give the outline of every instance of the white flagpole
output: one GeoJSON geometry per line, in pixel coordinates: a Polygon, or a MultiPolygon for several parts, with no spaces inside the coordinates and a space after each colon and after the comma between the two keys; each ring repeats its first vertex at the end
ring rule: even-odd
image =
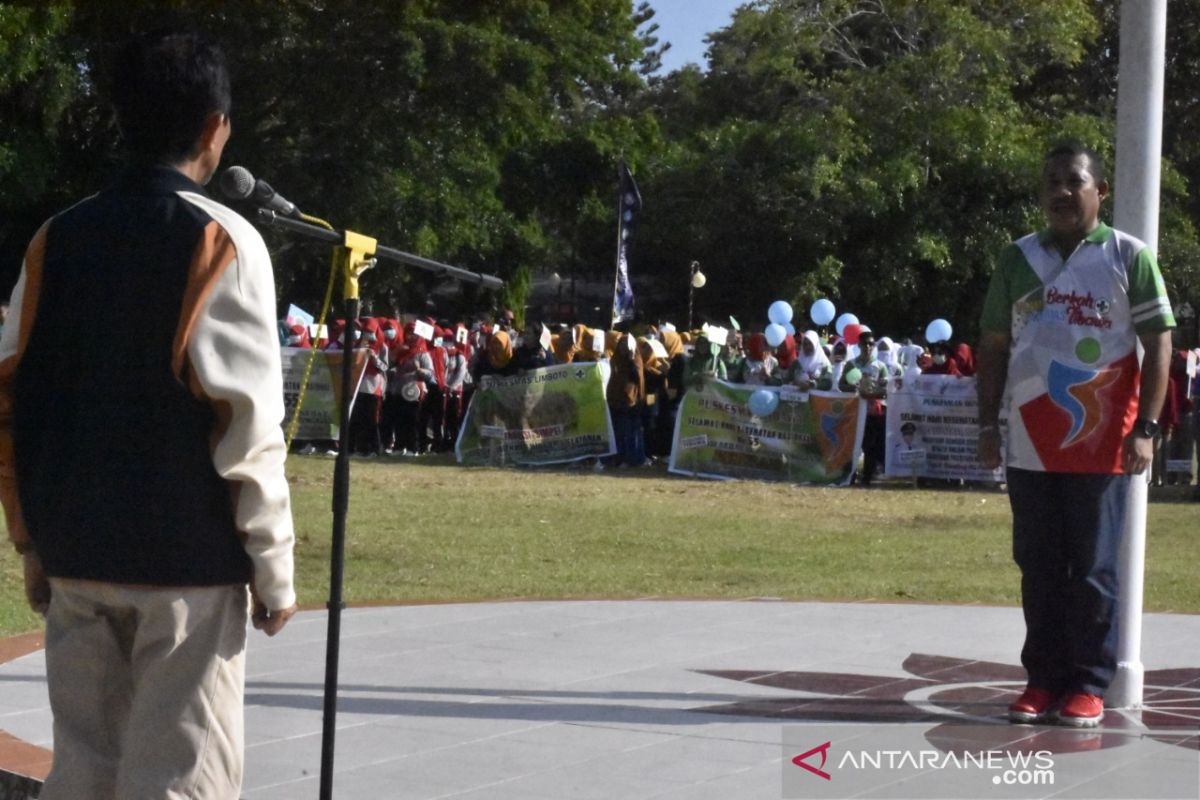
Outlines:
{"type": "MultiPolygon", "coordinates": [[[[1114,222],[1117,227],[1145,241],[1153,251],[1158,248],[1160,178],[1167,0],[1122,0],[1120,26],[1114,222]]],[[[1146,523],[1149,471],[1132,480],[1119,564],[1119,583],[1117,672],[1106,696],[1106,705],[1115,708],[1134,708],[1142,705],[1144,685],[1144,667],[1141,661],[1141,647],[1146,523]]]]}

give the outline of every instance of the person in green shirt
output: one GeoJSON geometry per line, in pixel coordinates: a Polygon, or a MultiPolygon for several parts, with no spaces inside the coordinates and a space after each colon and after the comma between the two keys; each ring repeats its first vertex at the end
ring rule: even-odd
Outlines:
{"type": "Polygon", "coordinates": [[[1048,228],[1013,242],[1000,252],[984,303],[976,380],[979,398],[978,460],[992,470],[1003,463],[999,424],[1002,406],[1007,406],[1006,475],[1013,515],[1013,554],[1020,569],[1026,636],[1021,658],[1029,677],[1025,692],[1008,708],[1011,721],[1025,723],[1053,719],[1073,727],[1095,727],[1104,715],[1103,698],[1116,673],[1118,560],[1130,487],[1149,466],[1166,388],[1173,314],[1153,252],[1147,244],[1100,221],[1100,209],[1109,192],[1104,163],[1095,151],[1078,144],[1053,148],[1042,164],[1041,201],[1048,228]],[[1140,365],[1137,348],[1145,350],[1140,365]]]}

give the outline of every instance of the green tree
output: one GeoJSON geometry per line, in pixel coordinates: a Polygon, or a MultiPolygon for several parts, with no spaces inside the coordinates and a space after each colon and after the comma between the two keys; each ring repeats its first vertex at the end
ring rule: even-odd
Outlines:
{"type": "Polygon", "coordinates": [[[0,120],[4,120],[0,130],[0,259],[3,263],[2,276],[10,286],[15,279],[28,237],[47,214],[45,198],[53,193],[61,153],[55,133],[77,89],[86,76],[75,70],[73,54],[63,46],[63,34],[70,20],[70,9],[67,3],[56,2],[32,6],[0,3],[0,120]]]}
{"type": "MultiPolygon", "coordinates": [[[[36,189],[13,206],[36,209],[37,219],[103,184],[117,166],[115,129],[102,97],[112,50],[132,33],[170,26],[198,27],[223,43],[234,74],[234,133],[225,162],[245,165],[309,212],[379,238],[381,242],[466,268],[506,276],[555,267],[569,255],[587,265],[600,259],[587,234],[596,208],[591,198],[611,193],[613,167],[620,152],[637,152],[657,134],[652,116],[631,117],[625,107],[645,86],[640,70],[654,56],[653,41],[636,30],[652,16],[646,8],[635,13],[625,0],[505,0],[484,5],[436,0],[423,3],[371,2],[331,4],[305,0],[250,0],[235,4],[206,0],[131,0],[125,3],[62,3],[52,25],[40,17],[20,24],[42,26],[48,54],[22,72],[5,69],[12,85],[0,83],[0,94],[29,93],[58,73],[75,79],[62,93],[67,110],[55,113],[51,156],[34,160],[28,143],[19,144],[17,161],[44,163],[53,192],[36,189]],[[571,150],[588,154],[579,164],[562,157],[571,150]]],[[[325,250],[272,233],[281,298],[315,304],[322,294],[328,259],[325,250]]],[[[434,275],[382,265],[363,277],[364,298],[377,309],[394,303],[419,309],[439,281],[434,275]]],[[[24,240],[33,232],[27,223],[5,239],[24,240]]],[[[468,290],[462,304],[492,302],[468,290]]],[[[449,301],[440,311],[460,311],[449,301]]]]}
{"type": "MultiPolygon", "coordinates": [[[[710,280],[698,306],[718,319],[731,312],[758,325],[768,302],[782,296],[805,307],[818,296],[827,296],[884,333],[916,333],[933,317],[948,317],[963,338],[973,338],[982,292],[996,252],[1013,237],[1040,225],[1035,193],[1041,156],[1054,141],[1076,137],[1111,155],[1114,109],[1107,96],[1080,98],[1103,85],[1113,54],[1102,3],[1085,0],[762,0],[741,7],[730,26],[710,36],[709,73],[683,72],[654,83],[646,103],[661,106],[667,141],[642,187],[652,214],[661,214],[641,256],[663,271],[699,257],[710,280]],[[665,195],[669,208],[654,209],[653,198],[665,195]]],[[[1196,237],[1181,200],[1187,197],[1186,181],[1168,170],[1163,255],[1192,252],[1196,237]]]]}

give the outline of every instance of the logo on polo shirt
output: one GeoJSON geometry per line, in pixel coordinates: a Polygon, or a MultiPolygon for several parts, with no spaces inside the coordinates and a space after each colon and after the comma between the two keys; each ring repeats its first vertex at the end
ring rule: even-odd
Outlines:
{"type": "Polygon", "coordinates": [[[1103,422],[1103,408],[1099,393],[1119,377],[1120,371],[1115,369],[1093,370],[1083,370],[1067,366],[1057,361],[1052,361],[1048,376],[1048,394],[1052,402],[1070,416],[1070,427],[1060,446],[1066,448],[1090,436],[1103,422]]]}

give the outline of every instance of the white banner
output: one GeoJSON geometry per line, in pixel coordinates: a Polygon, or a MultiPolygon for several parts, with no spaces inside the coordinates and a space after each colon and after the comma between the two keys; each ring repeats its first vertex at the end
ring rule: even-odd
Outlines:
{"type": "MultiPolygon", "coordinates": [[[[891,477],[922,477],[993,482],[1003,482],[1003,468],[987,471],[976,458],[978,434],[978,405],[975,379],[943,375],[920,375],[913,378],[895,378],[890,381],[887,403],[887,435],[885,471],[891,477]]],[[[1003,419],[1000,432],[1005,433],[1003,419]]]]}

